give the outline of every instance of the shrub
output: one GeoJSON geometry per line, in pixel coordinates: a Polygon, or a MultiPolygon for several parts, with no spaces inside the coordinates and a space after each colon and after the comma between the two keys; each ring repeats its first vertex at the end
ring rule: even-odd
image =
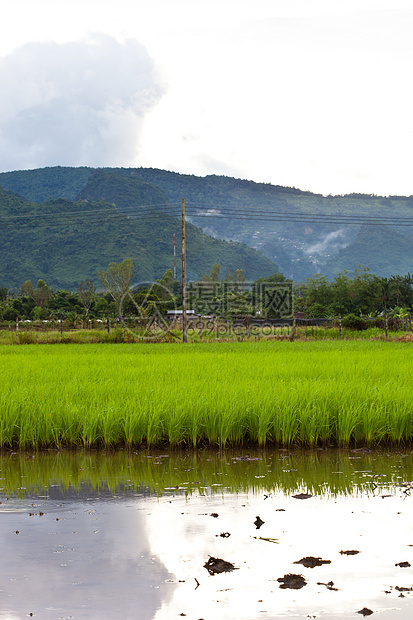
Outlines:
{"type": "Polygon", "coordinates": [[[366,329],[370,326],[368,321],[367,321],[361,317],[357,316],[354,314],[348,314],[342,318],[342,326],[349,329],[354,330],[361,331],[366,329]]]}
{"type": "Polygon", "coordinates": [[[31,332],[19,332],[18,335],[18,343],[21,344],[33,344],[37,343],[36,335],[31,332]]]}
{"type": "Polygon", "coordinates": [[[306,313],[308,317],[315,318],[324,318],[328,317],[328,312],[326,308],[323,304],[317,302],[315,303],[314,303],[308,308],[306,313]]]}

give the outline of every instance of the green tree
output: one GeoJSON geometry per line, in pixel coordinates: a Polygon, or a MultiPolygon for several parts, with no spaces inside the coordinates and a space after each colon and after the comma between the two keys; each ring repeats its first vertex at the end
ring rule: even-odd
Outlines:
{"type": "Polygon", "coordinates": [[[305,280],[305,283],[300,290],[303,301],[300,305],[300,307],[304,312],[308,312],[311,307],[313,312],[316,308],[324,317],[333,300],[330,284],[327,277],[320,274],[315,274],[315,275],[305,280]]]}
{"type": "Polygon", "coordinates": [[[411,306],[413,302],[412,277],[408,274],[404,276],[396,275],[389,276],[388,282],[389,285],[388,290],[388,300],[390,305],[399,307],[402,306],[411,306]]]}
{"type": "Polygon", "coordinates": [[[46,307],[48,301],[52,295],[52,291],[41,278],[40,280],[39,278],[36,289],[33,292],[33,298],[35,305],[43,309],[46,307]]]}
{"type": "Polygon", "coordinates": [[[264,283],[275,283],[292,282],[292,280],[287,278],[283,274],[279,272],[276,272],[271,275],[267,277],[262,277],[254,281],[253,285],[258,285],[264,283]]]}
{"type": "Polygon", "coordinates": [[[86,279],[84,282],[83,279],[79,285],[77,293],[81,303],[85,310],[85,316],[86,318],[95,299],[96,289],[92,280],[86,279]]]}
{"type": "Polygon", "coordinates": [[[367,315],[378,310],[381,304],[382,298],[382,279],[371,273],[368,268],[362,268],[359,266],[355,271],[355,276],[350,285],[349,290],[350,297],[352,300],[357,314],[362,315],[367,315]]]}
{"type": "Polygon", "coordinates": [[[209,281],[214,282],[218,282],[221,268],[221,265],[218,263],[214,263],[211,269],[210,275],[209,277],[209,281]]]}
{"type": "Polygon", "coordinates": [[[245,287],[245,280],[246,282],[245,276],[242,269],[237,269],[234,273],[231,279],[233,283],[237,286],[235,287],[237,291],[243,291],[245,287]]]}
{"type": "Polygon", "coordinates": [[[157,280],[157,286],[154,286],[151,292],[155,295],[161,300],[171,300],[174,295],[174,285],[175,281],[174,279],[172,270],[168,269],[165,273],[162,278],[157,280]]]}
{"type": "Polygon", "coordinates": [[[35,306],[32,311],[31,314],[31,318],[35,321],[46,319],[47,316],[45,310],[38,306],[35,306]]]}
{"type": "Polygon", "coordinates": [[[108,300],[103,297],[104,296],[99,296],[96,301],[94,305],[93,314],[98,317],[103,317],[101,316],[107,315],[110,307],[108,300]]]}
{"type": "Polygon", "coordinates": [[[174,280],[172,269],[168,269],[165,273],[160,281],[158,280],[165,288],[172,291],[174,280]]]}
{"type": "Polygon", "coordinates": [[[21,299],[12,299],[9,304],[7,308],[3,313],[3,319],[7,321],[13,321],[17,319],[15,318],[22,319],[24,316],[24,311],[21,299]]]}
{"type": "Polygon", "coordinates": [[[113,299],[119,309],[121,303],[130,290],[130,286],[134,271],[133,261],[128,258],[119,263],[112,262],[106,271],[99,271],[98,276],[105,290],[113,299]]]}
{"type": "Polygon", "coordinates": [[[333,315],[337,316],[340,314],[343,316],[355,312],[356,309],[350,295],[351,278],[348,276],[348,272],[345,270],[339,273],[334,279],[330,286],[332,295],[330,307],[333,315]]]}
{"type": "Polygon", "coordinates": [[[49,299],[47,306],[50,314],[56,318],[58,318],[61,316],[65,316],[69,313],[74,311],[81,312],[81,305],[78,296],[77,296],[69,291],[59,290],[49,299]]]}
{"type": "Polygon", "coordinates": [[[24,282],[24,283],[20,288],[20,294],[23,296],[29,297],[33,299],[34,299],[34,288],[30,279],[24,282]]]}

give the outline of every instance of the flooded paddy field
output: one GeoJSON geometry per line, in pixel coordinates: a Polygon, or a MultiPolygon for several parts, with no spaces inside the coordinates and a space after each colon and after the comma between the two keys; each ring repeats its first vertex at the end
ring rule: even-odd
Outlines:
{"type": "Polygon", "coordinates": [[[413,615],[413,455],[412,451],[358,450],[273,451],[243,450],[172,452],[89,452],[3,453],[0,458],[0,533],[2,544],[2,561],[0,565],[0,619],[46,618],[89,618],[160,620],[184,617],[193,620],[280,618],[331,618],[344,619],[370,617],[406,620],[413,615]]]}

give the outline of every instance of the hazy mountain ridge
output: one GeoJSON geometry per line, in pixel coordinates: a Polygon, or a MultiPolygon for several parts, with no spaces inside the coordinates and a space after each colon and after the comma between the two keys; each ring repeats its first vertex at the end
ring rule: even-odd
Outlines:
{"type": "Polygon", "coordinates": [[[184,196],[190,214],[189,221],[214,237],[241,242],[260,250],[286,274],[300,281],[318,271],[330,276],[343,269],[354,270],[358,265],[367,266],[379,276],[412,271],[413,252],[411,228],[384,226],[378,242],[377,227],[364,226],[362,234],[360,225],[340,225],[305,222],[292,222],[288,214],[294,213],[307,214],[370,216],[377,219],[379,225],[381,217],[413,217],[413,197],[352,194],[341,196],[325,196],[297,189],[215,175],[200,177],[149,168],[67,168],[58,167],[26,171],[18,171],[0,174],[0,185],[33,200],[41,201],[50,197],[75,199],[90,196],[114,203],[121,209],[137,205],[133,195],[137,187],[149,192],[142,204],[147,204],[150,196],[154,205],[166,200],[177,210],[184,196]],[[214,216],[214,212],[226,208],[247,210],[248,218],[222,219],[214,216]],[[281,221],[260,221],[257,211],[275,211],[284,215],[281,221]],[[197,217],[196,211],[203,212],[209,210],[209,217],[197,217]]]}
{"type": "MultiPolygon", "coordinates": [[[[140,180],[123,182],[122,176],[120,189],[118,175],[103,173],[95,177],[89,173],[91,184],[85,186],[88,198],[80,198],[76,201],[59,198],[37,203],[0,188],[0,216],[5,218],[18,216],[18,219],[4,220],[0,232],[0,284],[16,290],[27,278],[35,283],[40,278],[53,288],[75,290],[82,279],[90,278],[97,281],[97,271],[106,268],[111,261],[119,262],[126,258],[132,258],[135,266],[135,283],[159,279],[168,268],[173,269],[173,236],[175,232],[177,241],[177,277],[180,275],[181,253],[179,244],[181,227],[179,219],[170,215],[148,219],[130,217],[122,212],[122,206],[126,208],[129,202],[145,204],[148,199],[152,205],[166,198],[162,191],[140,180]],[[104,196],[113,197],[113,192],[123,190],[123,203],[119,206],[100,198],[104,196]],[[50,218],[49,214],[61,214],[50,218]]],[[[220,262],[223,273],[241,268],[249,279],[272,274],[277,268],[268,258],[243,244],[227,242],[207,236],[199,228],[187,223],[187,274],[189,279],[198,279],[211,269],[214,262],[220,262]]],[[[39,188],[35,188],[36,196],[40,196],[39,188]]],[[[50,182],[46,190],[53,189],[50,182]]]]}

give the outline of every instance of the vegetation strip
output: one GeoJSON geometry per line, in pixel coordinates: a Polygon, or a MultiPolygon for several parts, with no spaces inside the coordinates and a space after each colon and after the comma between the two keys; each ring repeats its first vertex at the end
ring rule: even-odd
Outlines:
{"type": "Polygon", "coordinates": [[[343,342],[294,342],[224,343],[207,345],[151,344],[90,345],[18,347],[0,347],[0,447],[41,448],[46,447],[162,445],[209,445],[273,444],[287,446],[402,444],[413,441],[413,421],[411,399],[413,372],[413,351],[409,343],[343,342]]]}

